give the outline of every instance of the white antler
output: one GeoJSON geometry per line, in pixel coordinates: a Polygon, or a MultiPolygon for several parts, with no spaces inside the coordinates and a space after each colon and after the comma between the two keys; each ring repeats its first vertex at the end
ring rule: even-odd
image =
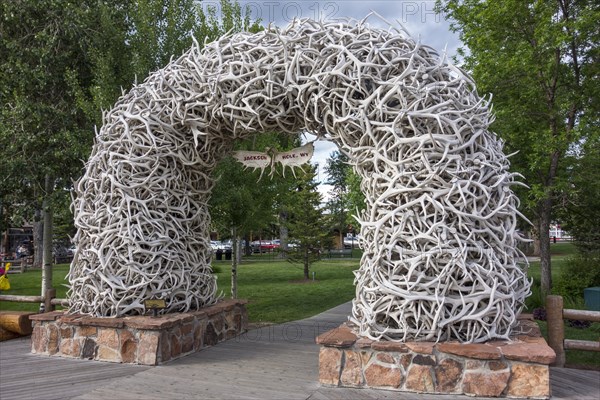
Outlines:
{"type": "MultiPolygon", "coordinates": [[[[219,159],[232,151],[234,141],[255,132],[278,131],[294,134],[304,130],[322,134],[347,154],[361,180],[368,207],[360,216],[363,257],[356,275],[356,293],[352,317],[361,335],[394,340],[445,340],[478,341],[507,337],[530,289],[517,245],[517,200],[510,187],[518,183],[502,150],[502,142],[487,130],[492,119],[488,103],[477,95],[472,80],[434,51],[397,31],[371,28],[364,22],[320,23],[304,19],[283,30],[269,29],[259,33],[227,35],[201,50],[196,46],[123,96],[105,117],[82,179],[76,184],[74,204],[77,252],[70,271],[70,311],[105,316],[143,313],[143,300],[152,297],[165,298],[168,312],[196,309],[216,301],[216,281],[210,270],[209,217],[207,202],[214,183],[210,175],[219,159]]],[[[264,170],[273,159],[259,159],[255,166],[264,170]]],[[[275,155],[277,162],[287,153],[275,155]]]]}

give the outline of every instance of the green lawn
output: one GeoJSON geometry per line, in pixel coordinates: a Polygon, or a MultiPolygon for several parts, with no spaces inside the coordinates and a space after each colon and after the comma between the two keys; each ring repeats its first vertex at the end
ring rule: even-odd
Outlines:
{"type": "MultiPolygon", "coordinates": [[[[303,273],[301,268],[284,261],[259,262],[255,261],[243,263],[238,267],[238,297],[249,300],[248,309],[250,322],[270,322],[277,323],[305,318],[319,313],[350,300],[354,297],[353,272],[359,265],[359,258],[350,260],[324,260],[314,264],[311,269],[311,276],[315,271],[315,281],[302,281],[303,273]]],[[[214,265],[221,271],[217,273],[219,289],[226,297],[230,297],[231,280],[230,275],[230,262],[226,261],[221,262],[215,261],[214,265]]]]}
{"type": "MultiPolygon", "coordinates": [[[[32,270],[19,274],[7,274],[11,287],[10,291],[0,293],[1,294],[37,296],[41,295],[41,284],[42,270],[32,270]]],[[[57,290],[57,298],[65,298],[67,289],[65,278],[69,270],[69,264],[60,264],[54,266],[52,275],[53,285],[57,290]]],[[[38,311],[39,307],[39,303],[21,303],[0,301],[0,311],[5,310],[34,311],[38,311]]]]}
{"type": "MultiPolygon", "coordinates": [[[[562,243],[552,243],[550,247],[551,250],[552,262],[551,266],[552,270],[552,277],[553,281],[558,280],[563,266],[567,264],[566,259],[576,253],[576,248],[574,244],[569,242],[564,242],[562,243]]],[[[529,276],[532,277],[539,282],[540,278],[540,261],[531,261],[529,269],[529,276]]]]}
{"type": "MultiPolygon", "coordinates": [[[[279,323],[309,317],[350,300],[354,297],[353,270],[358,269],[359,259],[345,260],[328,260],[319,262],[313,265],[311,271],[315,271],[315,281],[304,282],[302,269],[282,260],[259,260],[255,257],[252,261],[242,263],[238,270],[238,297],[249,300],[248,309],[250,322],[262,322],[279,323]]],[[[11,290],[3,293],[14,295],[40,295],[41,270],[33,270],[20,274],[9,274],[11,290]]],[[[217,274],[219,291],[226,297],[230,297],[230,261],[214,261],[217,274]]],[[[68,271],[68,265],[58,265],[53,268],[53,281],[57,291],[57,297],[62,298],[66,297],[65,277],[68,271]]],[[[7,302],[1,301],[0,310],[14,310],[37,311],[39,304],[7,302]]]]}

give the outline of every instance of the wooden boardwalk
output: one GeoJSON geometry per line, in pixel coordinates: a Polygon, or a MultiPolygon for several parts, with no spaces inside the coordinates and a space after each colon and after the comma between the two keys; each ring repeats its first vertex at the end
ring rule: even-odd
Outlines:
{"type": "MultiPolygon", "coordinates": [[[[30,354],[29,339],[0,342],[0,400],[25,399],[45,400],[49,399],[112,400],[145,399],[305,399],[315,400],[370,399],[423,400],[478,399],[473,397],[445,395],[433,395],[362,389],[347,389],[323,387],[318,384],[318,347],[313,340],[317,335],[337,326],[346,319],[350,307],[347,303],[314,317],[291,323],[252,330],[246,334],[195,354],[157,367],[149,367],[37,356],[30,354]]],[[[553,399],[600,400],[600,372],[563,369],[552,369],[551,374],[553,399]]]]}

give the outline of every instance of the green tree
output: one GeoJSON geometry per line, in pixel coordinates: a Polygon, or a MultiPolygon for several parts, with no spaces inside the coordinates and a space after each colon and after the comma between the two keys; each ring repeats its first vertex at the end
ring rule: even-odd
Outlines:
{"type": "Polygon", "coordinates": [[[83,37],[91,69],[91,83],[84,81],[78,76],[70,76],[70,85],[76,89],[78,104],[97,125],[101,124],[101,110],[111,107],[124,90],[129,90],[135,82],[140,82],[152,72],[166,66],[172,58],[177,58],[191,47],[194,37],[200,45],[206,42],[210,42],[230,31],[234,32],[245,31],[256,32],[262,29],[259,21],[252,21],[249,8],[242,8],[237,1],[221,0],[219,10],[213,6],[208,6],[205,12],[197,0],[119,0],[108,2],[100,0],[91,0],[90,10],[86,15],[86,23],[90,28],[90,34],[83,37]]]}
{"type": "MultiPolygon", "coordinates": [[[[66,197],[73,181],[79,177],[92,145],[95,125],[101,125],[101,110],[111,107],[124,90],[130,89],[137,79],[143,79],[150,72],[167,64],[172,57],[177,57],[191,46],[194,35],[200,43],[212,40],[230,30],[259,30],[258,22],[250,22],[250,13],[236,2],[221,0],[221,14],[213,7],[204,12],[196,0],[159,0],[117,1],[85,0],[75,3],[64,0],[16,1],[0,2],[0,98],[2,105],[0,112],[0,157],[5,161],[0,164],[0,204],[2,208],[0,220],[4,228],[15,211],[21,210],[24,218],[30,220],[47,196],[44,184],[46,175],[51,175],[55,196],[66,197]]],[[[69,204],[59,198],[57,204],[69,204]]]]}
{"type": "Polygon", "coordinates": [[[309,280],[310,265],[320,259],[320,250],[328,244],[329,234],[329,230],[321,208],[321,195],[317,189],[318,184],[315,180],[316,169],[313,165],[305,167],[306,172],[297,173],[297,177],[294,190],[291,194],[289,200],[288,208],[290,215],[288,222],[290,236],[299,244],[295,251],[289,253],[288,262],[302,264],[304,279],[309,280]]]}
{"type": "MultiPolygon", "coordinates": [[[[50,229],[52,197],[69,195],[61,188],[68,188],[81,169],[81,159],[85,158],[91,143],[91,125],[87,123],[84,113],[74,105],[75,101],[74,94],[67,82],[70,75],[89,77],[89,67],[82,38],[89,32],[85,22],[86,4],[82,7],[71,2],[57,0],[23,1],[0,2],[0,104],[0,149],[2,185],[0,198],[8,200],[4,209],[21,209],[25,220],[32,220],[34,215],[37,223],[41,220],[42,210],[45,214],[46,228],[50,229]]],[[[45,243],[46,264],[51,257],[51,243],[45,243]]],[[[38,264],[42,252],[38,240],[35,244],[38,264]]]]}
{"type": "Polygon", "coordinates": [[[556,194],[561,185],[559,178],[567,150],[591,133],[585,128],[598,123],[599,87],[598,77],[599,5],[595,0],[557,0],[545,1],[521,0],[438,0],[437,5],[452,21],[452,28],[459,33],[465,48],[460,51],[466,69],[472,73],[481,93],[493,93],[496,118],[493,128],[506,140],[506,152],[520,152],[512,158],[512,168],[524,176],[531,190],[520,193],[528,215],[532,218],[540,243],[542,293],[549,293],[552,285],[551,274],[549,229],[554,209],[556,194]]]}
{"type": "MultiPolygon", "coordinates": [[[[214,174],[217,180],[209,202],[212,223],[223,236],[232,238],[232,245],[233,253],[231,275],[232,282],[231,289],[232,298],[237,297],[237,268],[240,258],[240,254],[238,244],[242,237],[246,237],[247,248],[249,252],[249,233],[253,231],[261,231],[276,222],[276,211],[274,200],[277,195],[277,182],[264,177],[260,178],[260,172],[245,170],[243,166],[231,157],[227,157],[219,163],[214,174]]],[[[268,143],[271,147],[278,140],[275,134],[264,134],[252,140],[236,143],[235,150],[245,150],[258,148],[262,150],[268,143]]]]}
{"type": "Polygon", "coordinates": [[[361,212],[365,210],[366,206],[365,197],[364,193],[362,192],[361,185],[362,180],[360,176],[355,173],[353,169],[349,169],[348,173],[346,177],[346,182],[348,189],[347,199],[348,209],[350,213],[351,218],[348,223],[354,226],[356,222],[353,216],[359,216],[361,212]]]}
{"type": "MultiPolygon", "coordinates": [[[[250,22],[249,10],[227,0],[221,1],[222,23],[213,8],[206,15],[195,0],[156,0],[120,1],[84,0],[77,2],[62,0],[16,1],[0,2],[0,150],[2,185],[0,189],[0,229],[12,215],[8,211],[22,209],[27,220],[34,216],[38,224],[44,211],[44,229],[51,229],[51,205],[68,204],[64,200],[73,181],[79,177],[93,141],[93,125],[101,125],[101,109],[111,106],[123,90],[128,90],[138,77],[142,79],[150,72],[165,65],[174,56],[178,56],[190,47],[194,35],[203,43],[230,29],[259,29],[258,24],[250,22]]],[[[45,264],[50,264],[51,242],[45,239],[45,264]]],[[[41,254],[39,240],[36,240],[37,255],[41,254]]],[[[53,238],[50,230],[44,233],[44,238],[53,238]]]]}
{"type": "Polygon", "coordinates": [[[596,257],[600,257],[600,138],[596,138],[583,143],[581,153],[574,157],[573,163],[567,171],[567,180],[569,184],[569,190],[565,191],[560,218],[563,223],[563,227],[574,237],[579,250],[584,256],[596,253],[596,257]]]}
{"type": "Polygon", "coordinates": [[[338,231],[341,243],[343,239],[343,234],[356,224],[355,216],[365,209],[364,195],[361,190],[360,186],[361,180],[359,176],[354,173],[352,166],[348,164],[348,157],[336,150],[327,161],[326,171],[330,178],[326,183],[332,185],[331,196],[327,203],[327,207],[332,228],[338,231]]]}
{"type": "Polygon", "coordinates": [[[261,229],[264,225],[273,219],[271,203],[262,199],[267,199],[270,191],[259,185],[247,185],[248,181],[258,178],[255,173],[248,172],[244,174],[240,173],[240,169],[233,157],[228,157],[220,163],[217,171],[218,179],[217,184],[213,190],[210,202],[211,217],[216,225],[222,227],[220,230],[225,232],[225,236],[231,236],[232,240],[231,297],[237,298],[237,268],[240,256],[239,245],[241,238],[247,232],[253,229],[261,229]]]}
{"type": "Polygon", "coordinates": [[[325,207],[329,210],[329,218],[331,222],[331,227],[338,232],[340,244],[343,244],[343,236],[346,231],[349,224],[348,199],[348,189],[347,180],[351,167],[347,164],[348,160],[347,156],[338,151],[334,151],[327,160],[325,170],[329,177],[325,184],[332,185],[331,195],[325,207]]]}

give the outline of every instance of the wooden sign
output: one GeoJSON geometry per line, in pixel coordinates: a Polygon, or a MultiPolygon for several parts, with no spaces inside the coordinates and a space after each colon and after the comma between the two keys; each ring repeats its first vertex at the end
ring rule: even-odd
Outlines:
{"type": "Polygon", "coordinates": [[[241,163],[247,168],[261,169],[261,178],[265,169],[271,167],[270,177],[274,174],[276,162],[283,166],[283,173],[285,176],[285,167],[290,167],[295,177],[294,167],[300,167],[304,164],[308,163],[312,157],[314,152],[314,144],[311,142],[299,147],[283,152],[279,152],[268,148],[266,152],[248,151],[235,151],[232,155],[237,161],[241,163]]]}

